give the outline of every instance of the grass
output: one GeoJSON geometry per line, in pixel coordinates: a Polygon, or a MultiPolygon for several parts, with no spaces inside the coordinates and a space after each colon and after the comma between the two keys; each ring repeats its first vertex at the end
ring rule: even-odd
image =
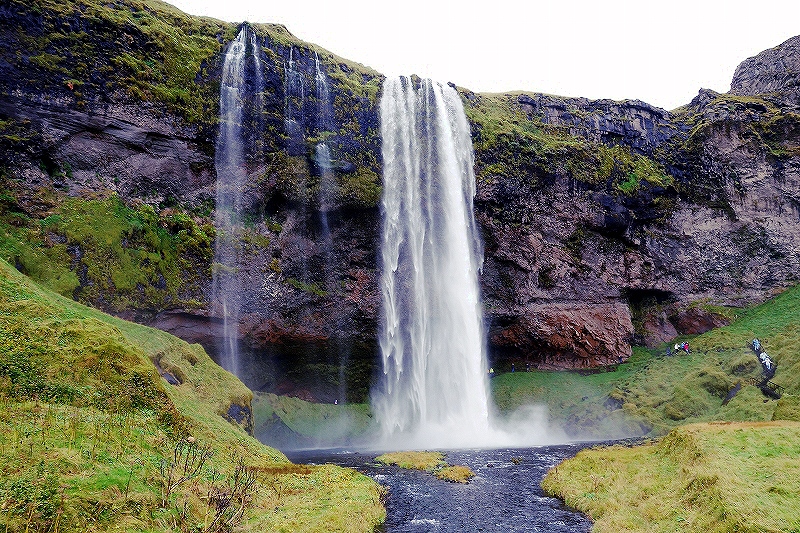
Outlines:
{"type": "Polygon", "coordinates": [[[682,424],[717,420],[740,421],[797,420],[800,400],[800,356],[796,348],[800,343],[800,286],[795,286],[763,304],[739,312],[732,324],[689,339],[692,354],[663,357],[664,349],[652,350],[636,347],[632,357],[613,371],[585,376],[568,372],[519,372],[497,375],[491,383],[496,404],[501,413],[509,413],[526,404],[543,402],[548,408],[552,419],[562,423],[570,434],[581,437],[602,439],[634,435],[662,435],[682,424]],[[780,401],[767,400],[757,388],[747,385],[748,378],[760,375],[760,365],[747,344],[755,337],[760,338],[766,350],[779,367],[772,381],[786,388],[784,396],[780,401]],[[742,385],[741,391],[726,405],[722,405],[727,393],[738,384],[742,385]]]}
{"type": "Polygon", "coordinates": [[[258,442],[245,432],[249,420],[232,420],[229,415],[232,405],[249,410],[251,393],[240,381],[213,363],[203,349],[156,330],[116,319],[41,288],[0,260],[0,510],[0,527],[9,532],[36,531],[224,531],[241,527],[268,531],[371,531],[385,516],[380,488],[369,478],[335,466],[303,467],[289,463],[283,454],[258,442]],[[178,377],[182,384],[171,387],[159,376],[154,363],[178,377]]]}
{"type": "Polygon", "coordinates": [[[255,434],[268,439],[270,423],[276,418],[301,437],[319,443],[329,443],[333,445],[352,439],[363,437],[375,428],[369,404],[357,404],[343,403],[339,404],[313,403],[296,398],[266,393],[255,393],[252,404],[255,423],[255,434]]]}
{"type": "Polygon", "coordinates": [[[419,470],[425,471],[431,473],[439,479],[450,482],[459,483],[467,483],[476,475],[469,467],[458,465],[450,465],[444,460],[445,454],[440,452],[430,451],[405,451],[403,452],[392,452],[376,457],[377,462],[388,465],[395,465],[401,468],[419,470]]]}
{"type": "Polygon", "coordinates": [[[391,452],[376,457],[377,462],[389,465],[395,465],[401,468],[408,469],[421,470],[430,472],[445,465],[443,453],[432,451],[406,451],[404,452],[391,452]]]}
{"type": "Polygon", "coordinates": [[[715,423],[687,425],[673,430],[659,442],[633,447],[616,446],[582,451],[577,456],[562,463],[548,473],[542,484],[546,493],[560,496],[569,505],[588,514],[594,521],[594,532],[735,532],[800,532],[800,478],[796,475],[800,451],[800,422],[762,422],[758,423],[715,423]]]}

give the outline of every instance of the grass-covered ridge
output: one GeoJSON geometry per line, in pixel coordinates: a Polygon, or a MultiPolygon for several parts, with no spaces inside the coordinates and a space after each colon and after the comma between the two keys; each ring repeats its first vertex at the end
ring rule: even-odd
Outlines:
{"type": "Polygon", "coordinates": [[[28,75],[35,75],[55,94],[71,95],[79,107],[86,106],[89,101],[112,94],[122,100],[159,102],[189,122],[213,123],[217,114],[218,87],[208,83],[209,73],[221,48],[218,38],[236,31],[235,25],[207,18],[192,17],[166,3],[155,0],[125,0],[111,3],[94,0],[59,1],[37,0],[33,3],[13,0],[8,7],[14,15],[21,16],[29,26],[18,38],[20,53],[15,58],[21,68],[32,69],[28,75]]]}
{"type": "Polygon", "coordinates": [[[543,481],[544,492],[561,497],[569,505],[588,514],[595,521],[593,531],[597,533],[610,532],[750,532],[771,533],[800,531],[800,479],[797,475],[797,465],[800,460],[800,422],[767,422],[763,423],[716,423],[689,425],[675,429],[659,442],[635,447],[617,446],[583,451],[551,470],[543,481]]]}
{"type": "Polygon", "coordinates": [[[369,479],[354,472],[332,466],[310,467],[290,464],[282,454],[255,441],[236,420],[246,421],[251,395],[244,385],[212,362],[199,345],[191,345],[162,332],[114,318],[40,288],[0,260],[0,507],[0,523],[5,531],[138,531],[229,531],[244,525],[255,530],[284,531],[369,531],[384,518],[379,488],[369,479]],[[174,387],[161,378],[153,362],[182,382],[174,387]]]}

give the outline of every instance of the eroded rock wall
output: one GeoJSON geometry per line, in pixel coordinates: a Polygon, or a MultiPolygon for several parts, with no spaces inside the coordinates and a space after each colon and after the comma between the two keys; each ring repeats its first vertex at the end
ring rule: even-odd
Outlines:
{"type": "MultiPolygon", "coordinates": [[[[668,112],[638,101],[612,102],[534,94],[482,95],[460,89],[473,130],[478,181],[475,209],[486,249],[481,281],[491,358],[501,364],[527,362],[541,368],[582,368],[615,363],[630,356],[632,342],[657,345],[681,333],[698,333],[726,322],[722,307],[753,304],[796,282],[800,271],[800,121],[796,106],[795,39],[742,63],[727,96],[704,90],[688,106],[668,112]]],[[[238,28],[213,21],[185,21],[205,44],[180,53],[156,46],[157,38],[132,21],[168,15],[121,4],[134,18],[120,24],[116,11],[86,16],[74,5],[67,14],[15,2],[0,9],[4,61],[0,66],[0,147],[4,196],[1,200],[5,258],[22,265],[19,229],[51,251],[63,245],[66,255],[53,258],[77,276],[67,294],[115,313],[149,323],[205,345],[213,354],[221,319],[209,315],[213,228],[197,232],[213,221],[215,110],[221,55],[238,28]],[[81,244],[66,232],[41,230],[66,200],[111,197],[131,206],[152,205],[151,233],[137,234],[138,217],[103,261],[124,263],[115,248],[146,264],[174,262],[172,277],[156,268],[148,281],[124,284],[124,275],[93,274],[81,244]],[[146,78],[178,54],[186,55],[192,90],[180,93],[181,80],[146,78]],[[172,252],[142,235],[156,235],[195,247],[172,252]],[[183,291],[169,289],[181,272],[192,283],[183,291]],[[103,37],[94,56],[85,50],[93,44],[92,33],[103,37]],[[95,66],[90,75],[74,76],[89,64],[95,66]],[[105,61],[118,69],[100,69],[105,61]]],[[[248,99],[262,106],[246,115],[249,183],[244,193],[241,275],[245,288],[241,337],[249,371],[245,381],[253,388],[301,394],[311,399],[334,400],[347,388],[363,400],[378,357],[380,195],[379,74],[294,38],[281,27],[254,26],[264,76],[261,90],[250,76],[248,99]],[[317,62],[329,78],[335,128],[321,132],[316,118],[321,105],[314,90],[317,62]],[[321,200],[320,168],[313,149],[322,140],[331,148],[336,184],[331,196],[321,200]],[[299,92],[286,92],[289,56],[304,88],[299,92]],[[288,104],[298,112],[290,122],[285,117],[288,104]]]]}

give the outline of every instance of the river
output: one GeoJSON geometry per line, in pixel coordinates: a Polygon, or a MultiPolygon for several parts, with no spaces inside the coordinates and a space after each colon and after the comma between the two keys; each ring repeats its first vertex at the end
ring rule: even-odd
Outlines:
{"type": "Polygon", "coordinates": [[[387,515],[384,531],[388,533],[469,532],[473,531],[505,533],[511,532],[588,533],[592,523],[585,515],[566,508],[560,500],[545,496],[540,487],[541,480],[548,470],[563,460],[575,455],[586,444],[575,444],[521,449],[460,450],[447,452],[445,460],[452,465],[466,465],[477,474],[469,484],[459,484],[442,481],[427,473],[378,464],[373,460],[376,455],[346,451],[311,451],[291,452],[287,454],[293,462],[311,464],[330,463],[358,470],[388,488],[387,515]]]}

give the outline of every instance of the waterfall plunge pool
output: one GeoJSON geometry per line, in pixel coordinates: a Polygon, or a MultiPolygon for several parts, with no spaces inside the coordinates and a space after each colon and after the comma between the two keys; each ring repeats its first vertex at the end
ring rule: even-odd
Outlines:
{"type": "Polygon", "coordinates": [[[387,533],[419,533],[476,531],[501,533],[514,532],[589,533],[592,522],[583,514],[568,508],[558,499],[545,496],[540,486],[541,480],[549,469],[583,449],[596,443],[542,446],[533,448],[458,450],[446,452],[446,459],[449,464],[469,466],[476,474],[469,484],[452,483],[440,480],[429,473],[378,464],[373,460],[380,452],[373,454],[340,450],[302,451],[286,453],[294,463],[318,464],[327,463],[355,469],[388,488],[387,517],[383,530],[387,533]]]}

